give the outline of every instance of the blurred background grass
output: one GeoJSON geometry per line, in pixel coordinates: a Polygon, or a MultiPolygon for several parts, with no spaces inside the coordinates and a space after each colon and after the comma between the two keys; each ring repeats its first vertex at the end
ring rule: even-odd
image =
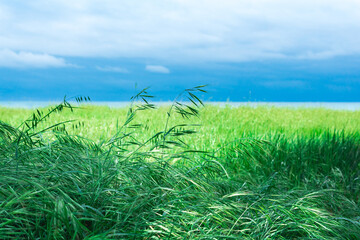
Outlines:
{"type": "MultiPolygon", "coordinates": [[[[221,107],[208,105],[200,110],[200,118],[193,118],[187,121],[177,117],[172,117],[169,124],[174,124],[184,122],[202,125],[197,128],[198,132],[196,136],[191,137],[190,143],[198,147],[212,147],[222,143],[234,140],[238,138],[249,136],[255,136],[260,137],[274,133],[279,134],[283,134],[291,138],[295,137],[299,135],[312,137],[330,131],[343,131],[347,134],[358,134],[360,129],[360,111],[332,110],[321,108],[302,108],[296,109],[265,106],[257,107],[221,107]]],[[[113,135],[126,118],[127,108],[114,108],[103,106],[82,105],[80,108],[73,112],[68,109],[60,113],[52,115],[41,127],[45,127],[63,121],[73,119],[83,123],[83,127],[75,129],[71,128],[75,123],[69,123],[66,129],[70,134],[78,134],[84,137],[94,140],[99,140],[107,138],[113,135]]],[[[142,131],[137,132],[138,136],[144,135],[145,138],[163,129],[169,107],[162,106],[155,110],[139,112],[136,117],[135,122],[144,124],[142,131]]],[[[1,107],[0,110],[0,119],[5,122],[15,126],[20,124],[29,117],[34,110],[29,109],[9,108],[1,107]]]]}

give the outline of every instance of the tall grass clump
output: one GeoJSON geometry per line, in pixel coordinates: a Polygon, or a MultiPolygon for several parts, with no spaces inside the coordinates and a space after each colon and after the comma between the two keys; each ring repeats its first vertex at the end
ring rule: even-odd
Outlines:
{"type": "MultiPolygon", "coordinates": [[[[202,146],[195,148],[185,140],[196,138],[196,130],[202,127],[191,123],[192,117],[198,117],[203,103],[196,94],[203,91],[203,86],[184,90],[167,110],[162,127],[148,138],[139,137],[138,133],[148,128],[149,124],[136,121],[136,116],[146,111],[156,111],[149,101],[151,97],[145,89],[135,96],[121,124],[117,124],[117,131],[110,137],[99,141],[69,133],[67,120],[49,126],[42,124],[54,114],[68,110],[72,111],[74,107],[66,101],[46,111],[37,111],[19,126],[15,127],[5,122],[0,123],[0,239],[360,239],[359,178],[360,156],[359,135],[327,131],[312,137],[304,136],[299,133],[291,136],[278,133],[260,135],[256,133],[230,140],[213,149],[202,146]],[[190,102],[186,105],[184,99],[190,102]]],[[[72,126],[83,128],[83,122],[71,122],[72,126]]],[[[89,99],[77,98],[80,102],[89,99]]]]}

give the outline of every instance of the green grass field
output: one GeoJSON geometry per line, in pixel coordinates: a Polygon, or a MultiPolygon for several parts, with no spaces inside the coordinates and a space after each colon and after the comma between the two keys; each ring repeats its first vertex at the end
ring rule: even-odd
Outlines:
{"type": "Polygon", "coordinates": [[[0,108],[0,145],[0,239],[360,239],[360,112],[340,111],[321,109],[293,109],[269,107],[223,107],[205,106],[194,112],[183,106],[188,112],[183,119],[175,110],[168,116],[169,107],[134,111],[130,112],[126,109],[82,105],[73,112],[65,108],[40,121],[48,110],[44,109],[31,118],[33,110],[0,108]],[[47,127],[72,119],[77,120],[52,128],[47,127]],[[22,124],[27,119],[28,126],[22,124]]]}

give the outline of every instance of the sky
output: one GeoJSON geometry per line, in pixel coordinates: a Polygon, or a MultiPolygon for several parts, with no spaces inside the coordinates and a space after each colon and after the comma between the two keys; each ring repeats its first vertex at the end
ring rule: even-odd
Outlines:
{"type": "Polygon", "coordinates": [[[208,93],[201,96],[205,101],[281,101],[360,102],[360,1],[356,0],[199,0],[77,0],[73,1],[63,0],[0,0],[0,101],[49,100],[58,100],[66,96],[89,96],[95,101],[126,101],[144,87],[150,87],[149,92],[156,96],[156,101],[169,101],[185,88],[207,84],[208,93]]]}

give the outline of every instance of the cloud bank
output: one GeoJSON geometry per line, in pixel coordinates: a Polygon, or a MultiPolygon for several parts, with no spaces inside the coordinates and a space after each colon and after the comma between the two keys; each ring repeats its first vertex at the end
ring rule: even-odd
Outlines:
{"type": "Polygon", "coordinates": [[[27,1],[7,1],[0,3],[0,49],[10,49],[17,52],[42,52],[58,56],[147,58],[186,63],[197,61],[236,62],[269,59],[321,59],[339,56],[360,54],[360,1],[354,0],[271,0],[250,0],[246,1],[232,0],[219,1],[215,0],[171,0],[167,1],[125,0],[120,2],[116,0],[80,0],[76,1],[56,0],[49,2],[45,0],[27,1]]]}
{"type": "Polygon", "coordinates": [[[16,52],[6,49],[0,51],[0,67],[17,68],[36,68],[59,67],[66,67],[71,65],[66,63],[64,59],[55,57],[47,54],[37,54],[29,52],[16,52]]]}

